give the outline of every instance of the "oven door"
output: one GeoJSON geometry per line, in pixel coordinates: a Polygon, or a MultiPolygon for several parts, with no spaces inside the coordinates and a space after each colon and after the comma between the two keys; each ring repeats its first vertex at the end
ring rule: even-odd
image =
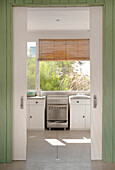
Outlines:
{"type": "Polygon", "coordinates": [[[68,106],[66,105],[48,105],[47,110],[47,120],[50,121],[55,121],[58,120],[56,121],[68,120],[68,106]]]}

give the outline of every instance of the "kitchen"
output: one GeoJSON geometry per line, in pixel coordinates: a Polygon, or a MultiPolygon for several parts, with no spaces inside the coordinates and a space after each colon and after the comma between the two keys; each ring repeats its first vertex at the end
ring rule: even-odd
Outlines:
{"type": "MultiPolygon", "coordinates": [[[[26,115],[28,133],[28,145],[31,145],[31,140],[34,140],[37,132],[32,130],[42,130],[44,131],[42,135],[47,133],[51,135],[51,139],[56,139],[60,138],[59,134],[64,132],[66,135],[69,134],[68,139],[73,138],[70,132],[73,130],[79,132],[78,139],[80,139],[82,143],[88,142],[88,160],[90,160],[90,130],[90,99],[90,91],[71,91],[67,90],[63,91],[41,91],[40,82],[40,63],[45,62],[46,61],[38,61],[38,57],[34,60],[36,61],[36,66],[35,70],[36,70],[34,81],[34,86],[35,84],[36,91],[31,89],[28,90],[28,98],[26,97],[25,90],[25,85],[23,87],[22,82],[27,84],[25,79],[21,80],[26,76],[27,77],[26,71],[26,67],[20,67],[23,68],[20,73],[20,79],[21,85],[19,87],[24,88],[21,92],[21,94],[24,89],[24,95],[18,95],[21,96],[21,101],[19,98],[20,108],[23,113],[26,106],[26,102],[23,103],[24,100],[27,99],[27,110],[26,115]],[[55,113],[63,113],[64,117],[58,116],[60,114],[55,114],[55,118],[53,117],[55,113]],[[54,108],[54,105],[58,106],[61,109],[54,108]],[[59,105],[63,103],[64,108],[59,105]],[[85,131],[83,134],[81,130],[85,131]],[[65,112],[61,111],[65,109],[65,112]],[[62,129],[60,131],[60,125],[62,129]],[[55,135],[53,137],[51,133],[55,135]],[[78,110],[78,115],[76,110],[78,110]],[[59,111],[57,112],[56,109],[59,111]]],[[[29,8],[24,11],[24,7],[23,10],[19,9],[19,16],[24,18],[20,20],[22,26],[19,31],[23,30],[23,33],[19,34],[19,38],[22,43],[20,48],[23,48],[23,54],[21,50],[19,53],[22,53],[23,58],[20,58],[20,66],[24,65],[28,66],[27,63],[27,58],[23,60],[27,54],[27,48],[24,43],[26,41],[27,43],[34,42],[36,46],[36,55],[39,56],[39,40],[55,40],[55,44],[57,39],[59,44],[59,40],[68,41],[73,40],[79,40],[84,39],[89,40],[91,32],[89,33],[88,23],[84,26],[81,19],[81,30],[80,27],[80,23],[77,31],[74,24],[73,30],[67,30],[61,28],[62,30],[55,30],[55,32],[53,27],[49,28],[54,30],[49,30],[44,25],[43,27],[47,30],[41,30],[37,31],[37,27],[41,24],[36,24],[35,17],[29,21],[34,21],[36,25],[27,23],[28,31],[26,31],[26,25],[23,25],[28,21],[24,17],[25,14],[28,13],[28,19],[31,12],[34,14],[34,8],[29,8]],[[34,30],[30,27],[30,25],[35,27],[34,30]],[[86,26],[87,29],[85,30],[82,29],[86,26]],[[22,14],[24,15],[20,14],[20,10],[22,14]]],[[[14,135],[14,160],[22,159],[18,152],[18,154],[16,153],[20,150],[15,142],[17,137],[14,135]]],[[[78,8],[78,11],[72,9],[73,12],[78,12],[82,14],[85,10],[88,20],[89,12],[89,8],[86,9],[78,8]]],[[[65,17],[68,11],[71,12],[71,9],[65,8],[67,9],[58,9],[52,10],[52,12],[60,10],[60,14],[66,12],[65,17]]],[[[57,159],[63,160],[62,158],[60,159],[59,155],[57,154],[59,150],[54,149],[55,151],[55,158],[53,154],[51,159],[57,159]]],[[[30,153],[32,155],[32,148],[29,153],[27,149],[27,161],[30,157],[30,153]]],[[[67,139],[62,137],[66,142],[61,141],[61,145],[66,144],[67,146],[67,139]]],[[[55,22],[59,25],[59,21],[56,21],[58,19],[55,15],[55,22]]],[[[14,92],[17,85],[14,80],[14,92]]],[[[40,12],[40,9],[35,8],[35,13],[37,13],[36,11],[40,12]]],[[[14,113],[14,121],[15,119],[19,120],[14,113]]],[[[18,67],[15,63],[14,70],[17,70],[17,66],[18,67]]],[[[18,40],[13,39],[15,40],[14,46],[15,46],[18,40]]],[[[14,107],[14,112],[19,108],[14,107]]],[[[14,51],[14,55],[16,55],[18,51],[14,51]]],[[[74,139],[77,139],[77,137],[74,133],[74,139]]],[[[96,108],[96,97],[94,103],[96,108]]],[[[92,68],[92,75],[95,71],[92,68]]],[[[26,157],[24,152],[23,160],[26,157]]],[[[65,25],[66,28],[70,29],[66,24],[65,25]]],[[[18,33],[14,32],[14,37],[18,33]]],[[[60,59],[62,63],[65,59],[60,59]]],[[[17,126],[15,121],[13,126],[17,126]]],[[[16,134],[16,129],[14,129],[14,134],[16,134]]],[[[80,142],[77,140],[71,142],[80,142]]],[[[14,13],[18,11],[14,9],[14,13]]],[[[35,158],[33,155],[34,159],[31,157],[35,162],[35,158]]],[[[57,48],[60,49],[60,44],[57,48]]],[[[67,49],[66,46],[62,48],[67,49]]],[[[85,60],[86,64],[86,60],[90,60],[89,58],[85,60]]],[[[19,22],[18,18],[16,22],[19,22]]],[[[85,61],[82,58],[81,61],[85,61]]],[[[36,18],[38,19],[39,14],[36,18]]],[[[18,27],[16,27],[18,32],[18,27]]],[[[91,75],[91,80],[93,79],[91,75]]],[[[38,149],[38,154],[40,151],[38,149]]],[[[47,157],[46,161],[48,159],[48,155],[47,157]]],[[[62,23],[61,26],[64,26],[62,23]]],[[[26,134],[25,129],[24,132],[26,134]]],[[[46,139],[47,135],[44,139],[46,139]]],[[[25,136],[24,139],[26,141],[25,136]]],[[[90,63],[89,68],[90,70],[90,63]]],[[[46,9],[43,10],[46,11],[46,9]]],[[[16,61],[13,62],[16,63],[16,61]]],[[[66,150],[65,153],[66,156],[66,150]]],[[[81,154],[81,152],[78,153],[81,154]]],[[[43,161],[43,159],[40,160],[43,161]]]]}

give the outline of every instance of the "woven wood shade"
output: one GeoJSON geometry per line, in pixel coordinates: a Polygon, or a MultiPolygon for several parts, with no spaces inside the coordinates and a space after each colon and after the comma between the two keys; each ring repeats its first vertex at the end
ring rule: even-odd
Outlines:
{"type": "Polygon", "coordinates": [[[39,61],[56,61],[73,60],[73,61],[80,60],[90,60],[89,53],[89,39],[57,39],[40,39],[39,42],[39,61]]]}

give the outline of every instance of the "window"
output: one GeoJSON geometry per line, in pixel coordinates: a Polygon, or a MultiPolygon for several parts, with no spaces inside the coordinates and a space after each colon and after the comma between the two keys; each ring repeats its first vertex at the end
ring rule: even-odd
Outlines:
{"type": "MultiPolygon", "coordinates": [[[[28,42],[27,45],[27,89],[30,90],[36,90],[36,87],[40,88],[44,91],[89,91],[90,89],[90,61],[84,61],[85,60],[78,61],[72,60],[64,60],[60,61],[56,60],[48,61],[50,60],[36,60],[36,42],[28,42]],[[36,65],[37,63],[37,67],[36,65]]],[[[55,49],[58,49],[60,53],[60,45],[59,43],[55,49]]],[[[87,50],[87,59],[89,60],[89,55],[87,50]]],[[[74,50],[73,54],[71,50],[70,51],[70,53],[75,55],[74,50]]],[[[46,52],[43,49],[42,47],[42,52],[46,52]]],[[[72,44],[68,47],[71,47],[72,50],[72,44]]],[[[51,48],[50,49],[48,44],[49,51],[51,48]]],[[[89,43],[89,40],[86,42],[89,43]]],[[[73,44],[75,45],[75,41],[73,44]]],[[[85,48],[87,46],[86,44],[85,48]]]]}
{"type": "Polygon", "coordinates": [[[32,89],[30,90],[35,90],[36,88],[36,42],[27,42],[27,89],[29,90],[32,89]]]}
{"type": "Polygon", "coordinates": [[[39,42],[39,57],[38,59],[40,63],[40,88],[44,91],[89,91],[90,89],[90,68],[89,43],[89,39],[40,39],[39,42]]]}
{"type": "Polygon", "coordinates": [[[40,88],[44,91],[89,91],[90,89],[90,61],[61,61],[63,62],[57,61],[41,61],[40,64],[40,88]]]}

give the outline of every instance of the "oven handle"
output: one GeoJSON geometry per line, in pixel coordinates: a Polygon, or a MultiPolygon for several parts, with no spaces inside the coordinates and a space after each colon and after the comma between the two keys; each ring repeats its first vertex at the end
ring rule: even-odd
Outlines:
{"type": "Polygon", "coordinates": [[[67,108],[67,105],[48,105],[49,108],[67,108]]]}

